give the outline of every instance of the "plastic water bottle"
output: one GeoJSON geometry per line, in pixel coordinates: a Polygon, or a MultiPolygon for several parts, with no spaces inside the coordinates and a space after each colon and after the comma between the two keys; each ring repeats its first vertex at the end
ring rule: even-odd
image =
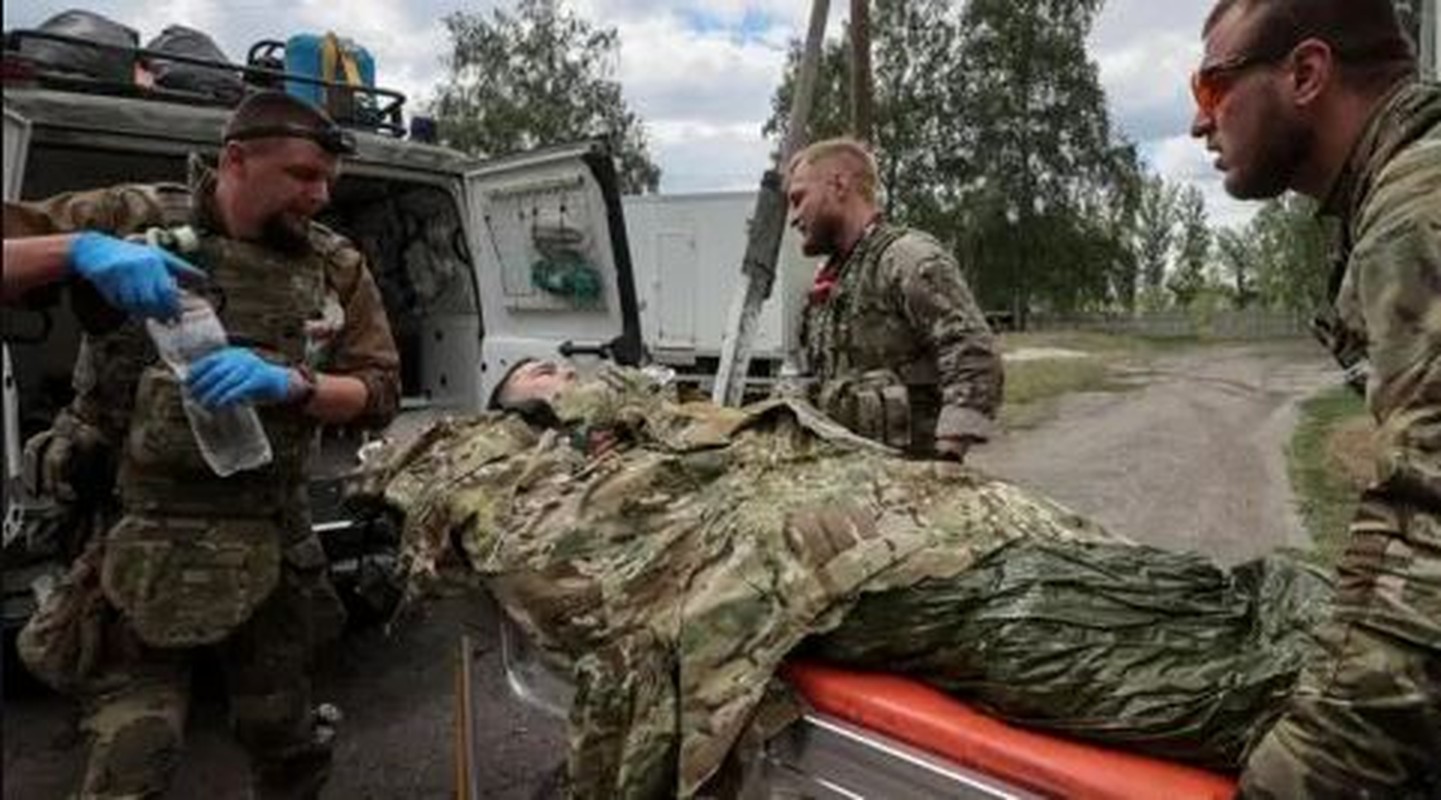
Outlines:
{"type": "MultiPolygon", "coordinates": [[[[272,449],[255,409],[250,405],[235,404],[214,410],[205,409],[182,390],[183,406],[202,456],[213,471],[221,477],[266,465],[273,459],[272,449]]],[[[210,304],[194,294],[181,292],[181,317],[174,323],[164,323],[153,319],[147,321],[147,330],[160,356],[184,385],[190,363],[228,344],[226,332],[210,304]]]]}

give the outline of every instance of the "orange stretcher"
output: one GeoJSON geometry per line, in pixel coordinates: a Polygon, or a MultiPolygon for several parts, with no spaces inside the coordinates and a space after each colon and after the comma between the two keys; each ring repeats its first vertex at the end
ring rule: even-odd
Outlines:
{"type": "MultiPolygon", "coordinates": [[[[1233,779],[1188,766],[1024,730],[982,714],[950,696],[918,681],[888,674],[858,672],[816,663],[790,662],[781,673],[809,705],[802,717],[768,741],[747,762],[737,796],[742,800],[806,798],[810,800],[1029,800],[1033,798],[1075,798],[1079,800],[1221,800],[1235,796],[1233,779]]],[[[499,613],[500,655],[511,691],[521,700],[560,719],[566,716],[574,691],[565,677],[552,672],[518,626],[499,613]]],[[[470,663],[475,644],[466,637],[461,642],[457,687],[457,797],[482,797],[475,767],[476,720],[470,663]]]]}
{"type": "MultiPolygon", "coordinates": [[[[782,673],[812,708],[797,733],[802,739],[810,726],[815,748],[835,749],[837,738],[832,731],[838,724],[848,752],[839,758],[810,758],[819,768],[821,783],[834,785],[835,796],[1063,797],[1090,800],[1220,800],[1234,796],[1236,785],[1231,778],[1191,767],[1017,728],[976,711],[950,696],[915,680],[886,674],[856,672],[804,661],[787,665],[782,673]],[[879,784],[878,768],[911,773],[899,783],[879,784]],[[861,751],[878,750],[873,760],[861,751]],[[849,782],[845,772],[855,773],[849,782]]],[[[794,772],[806,772],[806,744],[793,741],[776,758],[794,772]]]]}

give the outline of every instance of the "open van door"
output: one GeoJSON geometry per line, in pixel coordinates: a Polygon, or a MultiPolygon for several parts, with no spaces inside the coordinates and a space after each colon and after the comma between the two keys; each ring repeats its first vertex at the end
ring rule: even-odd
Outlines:
{"type": "Polygon", "coordinates": [[[465,176],[472,251],[480,294],[483,329],[480,398],[482,403],[515,362],[524,358],[570,358],[583,368],[601,359],[636,365],[643,353],[635,288],[612,155],[600,142],[584,142],[490,161],[465,176]]]}
{"type": "MultiPolygon", "coordinates": [[[[3,544],[8,545],[21,531],[20,492],[21,448],[19,418],[18,393],[8,345],[0,341],[0,357],[3,361],[3,427],[0,436],[4,462],[3,488],[0,493],[3,498],[3,544]]],[[[29,147],[30,123],[23,117],[6,106],[4,111],[3,146],[3,196],[6,201],[19,199],[23,179],[23,171],[29,147]]]]}

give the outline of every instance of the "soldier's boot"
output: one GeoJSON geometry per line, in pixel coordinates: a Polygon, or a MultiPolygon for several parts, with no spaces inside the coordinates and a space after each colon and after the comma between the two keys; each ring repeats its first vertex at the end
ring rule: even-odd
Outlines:
{"type": "Polygon", "coordinates": [[[236,701],[234,711],[236,736],[250,753],[253,795],[258,800],[315,800],[329,776],[332,759],[332,745],[340,715],[330,705],[314,710],[293,702],[296,697],[282,695],[269,697],[267,702],[257,702],[260,698],[248,697],[236,701]]]}
{"type": "Polygon", "coordinates": [[[1365,800],[1436,800],[1441,797],[1441,652],[1351,625],[1331,627],[1329,641],[1337,644],[1329,656],[1306,670],[1285,714],[1251,753],[1242,778],[1239,796],[1247,800],[1287,800],[1291,798],[1365,800]]]}
{"type": "Polygon", "coordinates": [[[188,698],[183,681],[149,681],[131,684],[90,699],[87,704],[89,708],[81,726],[88,739],[87,761],[79,796],[85,800],[107,800],[159,798],[167,791],[179,760],[188,698]]]}

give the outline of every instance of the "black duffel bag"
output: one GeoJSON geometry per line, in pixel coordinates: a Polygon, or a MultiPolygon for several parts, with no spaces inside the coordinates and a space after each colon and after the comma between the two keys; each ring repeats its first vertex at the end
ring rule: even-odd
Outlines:
{"type": "Polygon", "coordinates": [[[93,12],[78,10],[69,10],[49,18],[36,29],[41,32],[63,35],[90,42],[127,48],[128,52],[40,38],[22,37],[19,46],[21,54],[51,70],[76,74],[109,82],[128,84],[134,82],[134,51],[140,39],[136,31],[93,12]]]}
{"type": "MultiPolygon", "coordinates": [[[[201,94],[230,103],[238,102],[246,92],[238,70],[229,70],[167,60],[152,56],[147,66],[154,76],[156,85],[164,88],[201,94]]],[[[213,39],[203,32],[180,25],[170,25],[146,45],[147,50],[230,64],[229,60],[213,39]]]]}

